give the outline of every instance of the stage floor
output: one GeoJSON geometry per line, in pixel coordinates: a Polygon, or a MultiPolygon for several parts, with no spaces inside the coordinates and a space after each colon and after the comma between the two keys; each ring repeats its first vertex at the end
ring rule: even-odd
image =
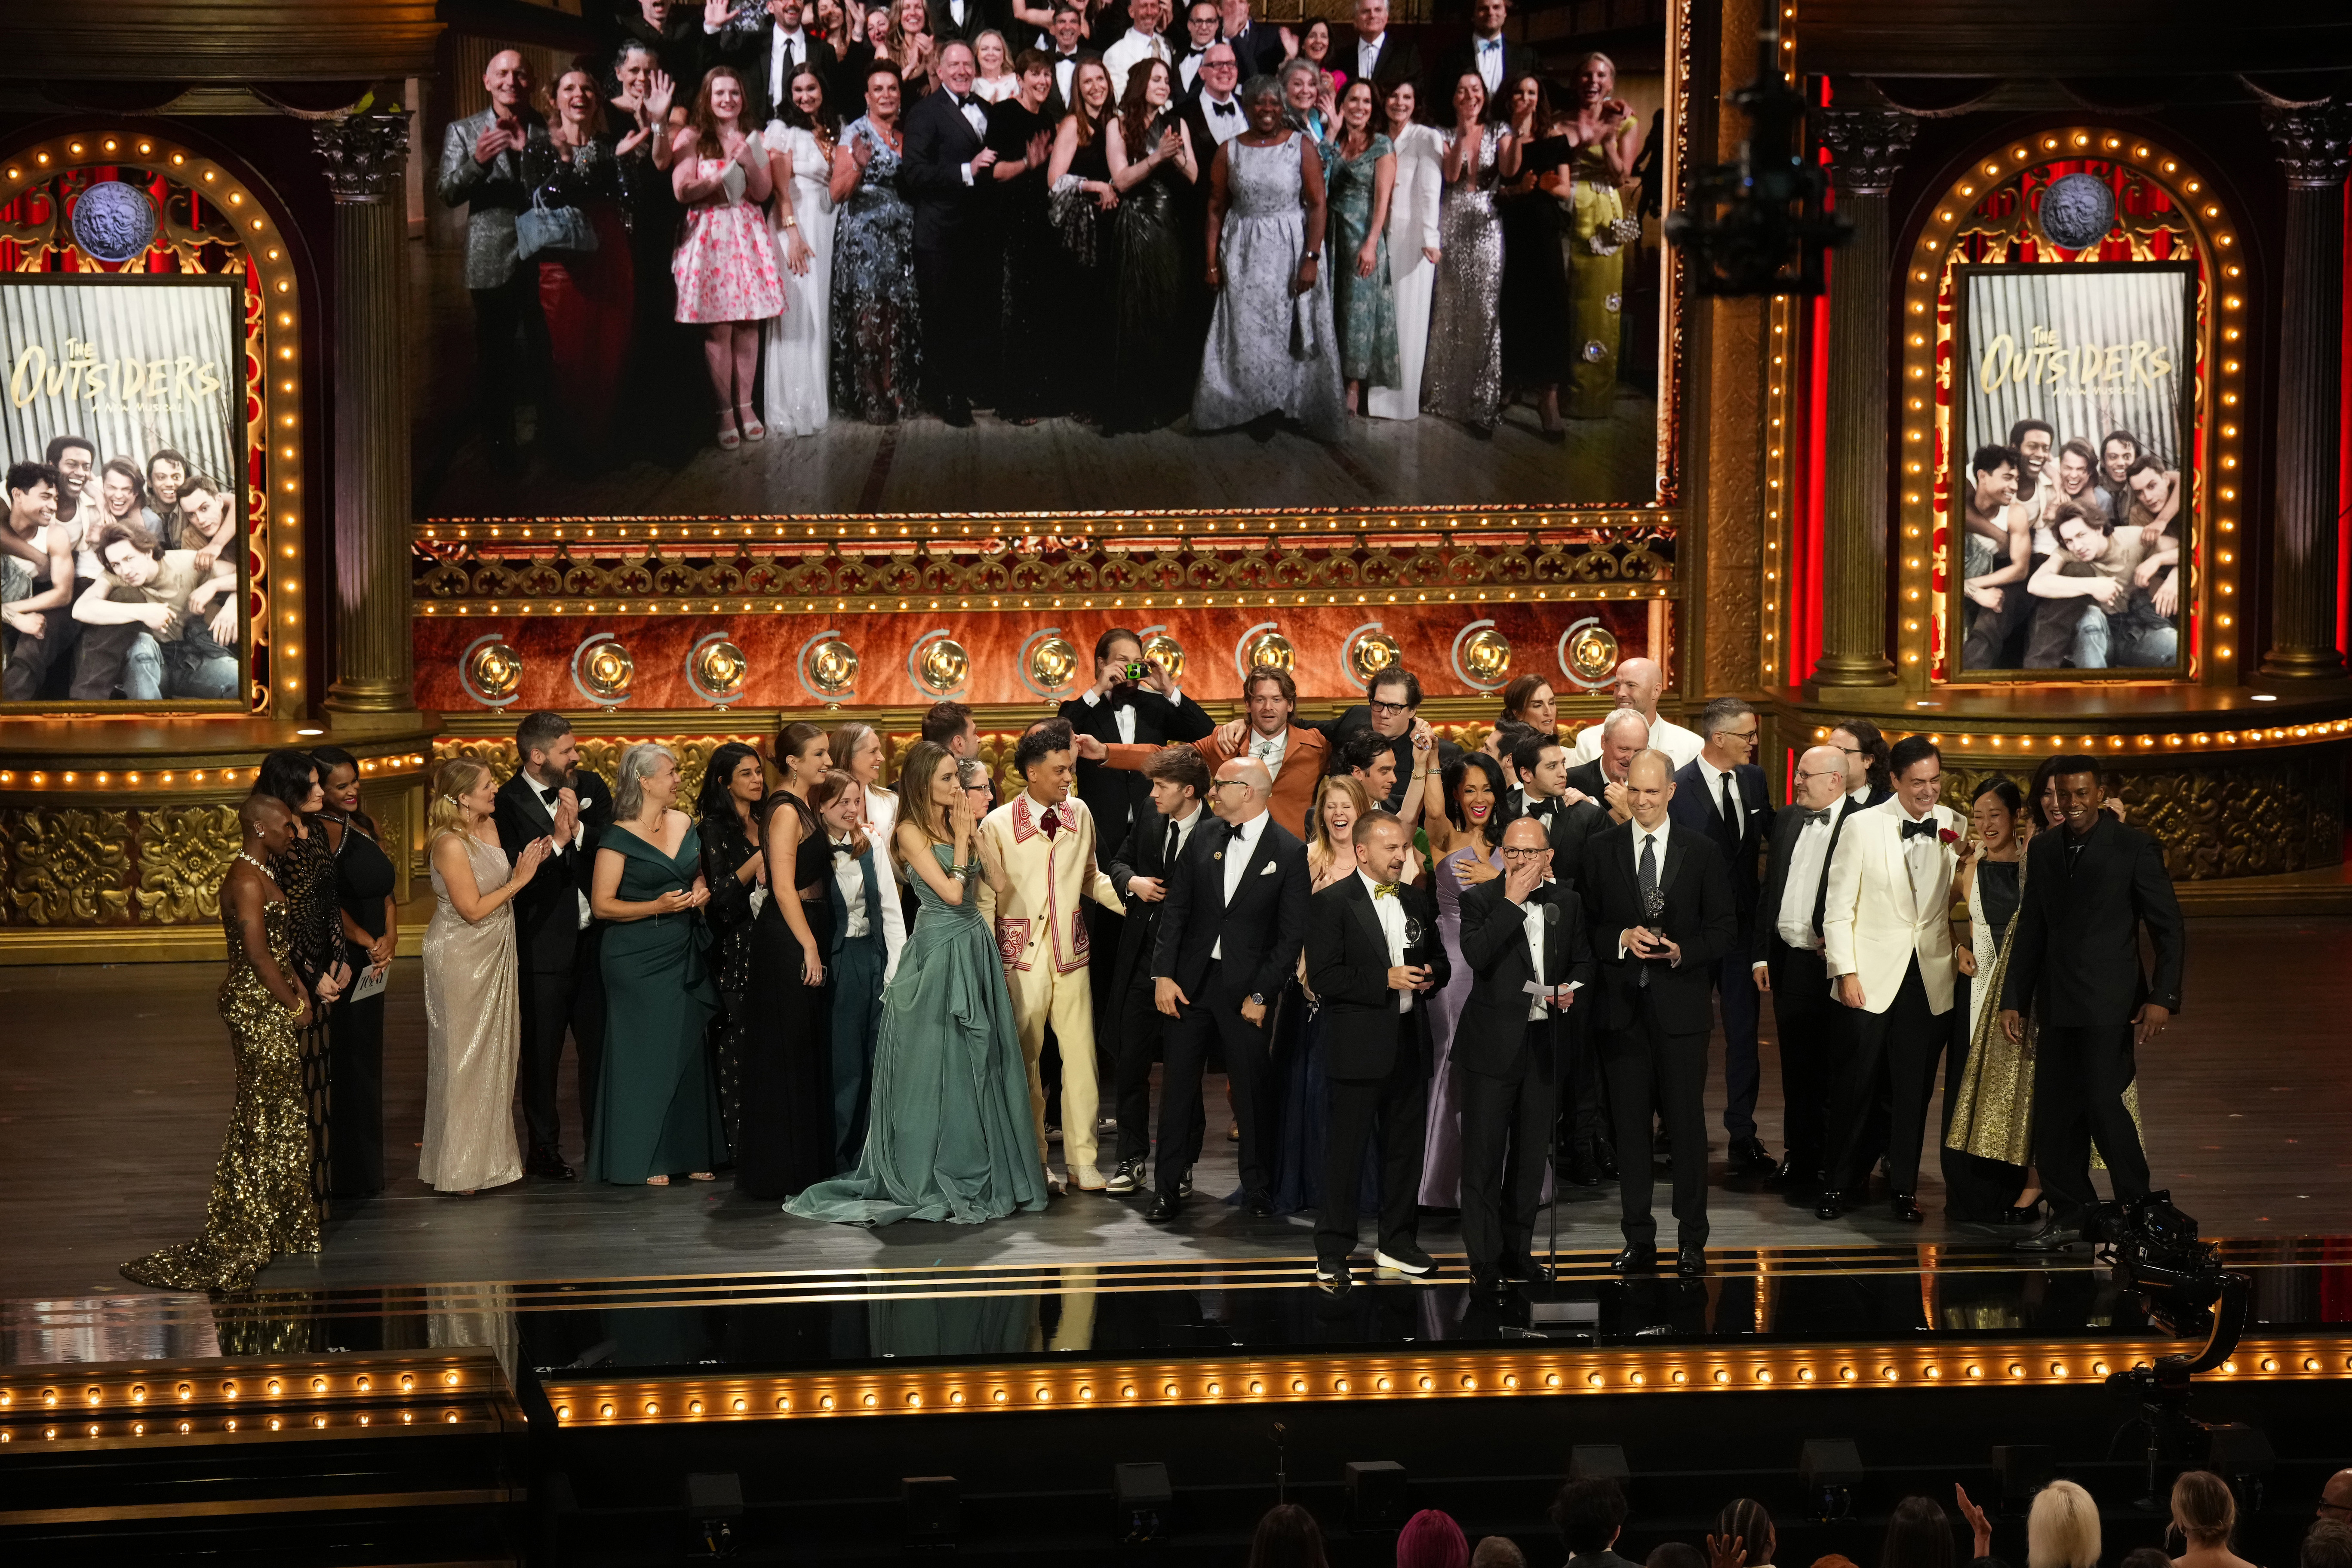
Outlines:
{"type": "MultiPolygon", "coordinates": [[[[841,1275],[877,1270],[1045,1270],[1159,1264],[1208,1276],[1243,1270],[1267,1286],[1312,1260],[1309,1217],[1253,1221],[1218,1199],[1234,1185],[1233,1146],[1213,1135],[1196,1179],[1200,1194],[1177,1225],[1158,1228],[1142,1220],[1143,1196],[1070,1195],[1044,1214],[975,1226],[908,1223],[873,1231],[801,1221],[733,1194],[728,1179],[658,1189],[524,1182],[473,1198],[436,1195],[414,1180],[414,1145],[422,1118],[424,1023],[417,960],[396,965],[387,1016],[387,1141],[394,1179],[384,1197],[340,1208],[320,1255],[279,1260],[260,1279],[266,1293],[459,1287],[458,1298],[520,1284],[841,1275]]],[[[0,1139],[0,1297],[20,1302],[145,1294],[119,1279],[118,1265],[197,1230],[232,1088],[222,1029],[211,1005],[218,966],[189,964],[0,970],[0,1011],[8,1018],[7,1100],[0,1139]]],[[[2141,1100],[2156,1177],[2212,1237],[2290,1239],[2341,1232],[2352,1205],[2352,1108],[2339,1090],[2352,919],[2192,921],[2187,1011],[2141,1062],[2141,1100]]],[[[1710,1191],[1711,1243],[1727,1272],[1757,1273],[1771,1250],[1893,1248],[1920,1268],[1918,1247],[1986,1248],[1990,1233],[1947,1223],[1931,1152],[1919,1194],[1927,1226],[1907,1227],[1870,1208],[1826,1224],[1773,1194],[1722,1181],[1719,1069],[1709,1088],[1717,1178],[1710,1191]]],[[[1559,1212],[1560,1247],[1594,1268],[1619,1246],[1614,1186],[1569,1190],[1559,1212]]],[[[1780,1110],[1769,1016],[1760,1123],[1777,1152],[1780,1110]]],[[[1429,1216],[1423,1241],[1459,1273],[1458,1221],[1429,1216]]]]}

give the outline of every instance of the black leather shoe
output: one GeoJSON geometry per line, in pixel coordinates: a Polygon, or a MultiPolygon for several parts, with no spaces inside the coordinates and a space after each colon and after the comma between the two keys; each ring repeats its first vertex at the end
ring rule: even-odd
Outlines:
{"type": "Polygon", "coordinates": [[[1177,1188],[1177,1196],[1190,1198],[1194,1193],[1192,1167],[1187,1167],[1180,1177],[1177,1188]]]}
{"type": "Polygon", "coordinates": [[[1158,1224],[1169,1223],[1175,1219],[1181,1206],[1181,1200],[1173,1193],[1160,1192],[1156,1194],[1145,1215],[1146,1220],[1158,1224]]]}
{"type": "Polygon", "coordinates": [[[943,421],[950,426],[968,427],[973,424],[972,411],[969,401],[961,395],[950,394],[945,400],[942,415],[943,421]]]}
{"type": "Polygon", "coordinates": [[[1704,1248],[1699,1247],[1683,1247],[1678,1249],[1676,1257],[1676,1272],[1679,1277],[1687,1278],[1702,1277],[1708,1271],[1704,1248]]]}
{"type": "Polygon", "coordinates": [[[1654,1247],[1645,1247],[1628,1244],[1610,1264],[1612,1272],[1621,1275],[1644,1274],[1655,1272],[1657,1259],[1654,1247]]]}
{"type": "Polygon", "coordinates": [[[1598,1163],[1588,1156],[1579,1155],[1567,1163],[1560,1173],[1569,1184],[1589,1188],[1598,1186],[1603,1179],[1598,1163]]]}
{"type": "Polygon", "coordinates": [[[1727,1152],[1729,1165],[1735,1173],[1761,1176],[1777,1173],[1778,1166],[1759,1139],[1751,1137],[1733,1142],[1727,1152]]]}
{"type": "Polygon", "coordinates": [[[1915,1225],[1924,1224],[1924,1215],[1913,1195],[1899,1193],[1893,1195],[1890,1205],[1893,1217],[1899,1222],[1915,1225]]]}
{"type": "Polygon", "coordinates": [[[1507,1280],[1520,1283],[1549,1283],[1552,1279],[1551,1271],[1546,1265],[1524,1258],[1504,1259],[1500,1268],[1500,1277],[1507,1280]]]}
{"type": "Polygon", "coordinates": [[[1620,1170],[1613,1150],[1603,1148],[1598,1152],[1596,1163],[1602,1182],[1614,1182],[1620,1180],[1620,1170]]]}
{"type": "Polygon", "coordinates": [[[1512,1296],[1511,1287],[1498,1275],[1493,1272],[1474,1269],[1471,1276],[1470,1293],[1472,1300],[1483,1304],[1498,1308],[1507,1305],[1512,1296]]]}
{"type": "Polygon", "coordinates": [[[2084,1238],[2078,1228],[2053,1217],[2039,1230],[2016,1241],[2013,1245],[2018,1250],[2032,1252],[2052,1252],[2063,1251],[2084,1244],[2084,1238]]]}
{"type": "Polygon", "coordinates": [[[552,1150],[541,1149],[533,1151],[525,1166],[525,1173],[538,1178],[562,1182],[577,1181],[577,1173],[552,1150]]]}
{"type": "Polygon", "coordinates": [[[1815,1217],[1824,1220],[1832,1220],[1842,1217],[1847,1210],[1843,1194],[1836,1190],[1824,1188],[1814,1210],[1815,1217]]]}
{"type": "Polygon", "coordinates": [[[1805,1179],[1795,1155],[1787,1153],[1765,1179],[1764,1184],[1771,1191],[1787,1192],[1798,1187],[1805,1179]]]}
{"type": "Polygon", "coordinates": [[[1255,1218],[1272,1217],[1276,1212],[1274,1201],[1270,1194],[1264,1189],[1254,1189],[1246,1195],[1244,1205],[1244,1212],[1250,1216],[1255,1218]]]}

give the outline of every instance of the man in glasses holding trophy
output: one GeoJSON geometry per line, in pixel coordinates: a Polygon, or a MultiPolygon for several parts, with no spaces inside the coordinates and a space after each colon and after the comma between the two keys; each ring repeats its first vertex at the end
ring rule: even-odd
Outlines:
{"type": "Polygon", "coordinates": [[[1611,1267],[1622,1275],[1656,1268],[1656,1223],[1653,1215],[1652,1107],[1661,1107],[1674,1151],[1672,1210],[1678,1224],[1676,1273],[1688,1278],[1705,1273],[1706,1146],[1702,1099],[1713,1010],[1712,969],[1737,941],[1736,917],[1726,861],[1711,839],[1669,823],[1675,763],[1665,752],[1646,750],[1633,757],[1624,782],[1631,819],[1595,835],[1587,845],[1582,879],[1589,926],[1601,975],[1601,1047],[1619,1155],[1624,1247],[1611,1267]]]}

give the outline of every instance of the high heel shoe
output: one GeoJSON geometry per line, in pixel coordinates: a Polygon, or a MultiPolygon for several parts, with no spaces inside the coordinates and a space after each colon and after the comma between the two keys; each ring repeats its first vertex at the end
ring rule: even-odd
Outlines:
{"type": "Polygon", "coordinates": [[[751,405],[738,405],[738,422],[743,438],[755,441],[762,439],[766,433],[764,424],[758,418],[751,405]]]}
{"type": "Polygon", "coordinates": [[[719,416],[719,426],[716,442],[722,451],[734,451],[740,447],[742,438],[737,428],[733,419],[733,411],[730,409],[722,412],[719,416]]]}
{"type": "Polygon", "coordinates": [[[2038,1223],[2043,1211],[2043,1200],[2038,1195],[2034,1200],[2024,1205],[2010,1207],[2004,1210],[1999,1223],[2012,1226],[2021,1226],[2038,1223]]]}

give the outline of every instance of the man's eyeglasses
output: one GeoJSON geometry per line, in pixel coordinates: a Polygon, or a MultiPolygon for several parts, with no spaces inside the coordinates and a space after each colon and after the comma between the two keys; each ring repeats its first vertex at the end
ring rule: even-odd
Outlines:
{"type": "Polygon", "coordinates": [[[1760,731],[1755,728],[1748,731],[1717,731],[1717,739],[1736,741],[1745,744],[1753,745],[1759,741],[1760,731]]]}
{"type": "Polygon", "coordinates": [[[1537,848],[1507,847],[1500,852],[1507,861],[1524,861],[1538,858],[1550,853],[1549,847],[1537,848]]]}
{"type": "Polygon", "coordinates": [[[1234,778],[1213,781],[1210,786],[1212,793],[1226,787],[1241,787],[1246,789],[1250,787],[1250,780],[1234,778]]]}
{"type": "Polygon", "coordinates": [[[1372,700],[1369,705],[1371,712],[1377,715],[1394,715],[1409,711],[1411,704],[1387,702],[1372,700]]]}

